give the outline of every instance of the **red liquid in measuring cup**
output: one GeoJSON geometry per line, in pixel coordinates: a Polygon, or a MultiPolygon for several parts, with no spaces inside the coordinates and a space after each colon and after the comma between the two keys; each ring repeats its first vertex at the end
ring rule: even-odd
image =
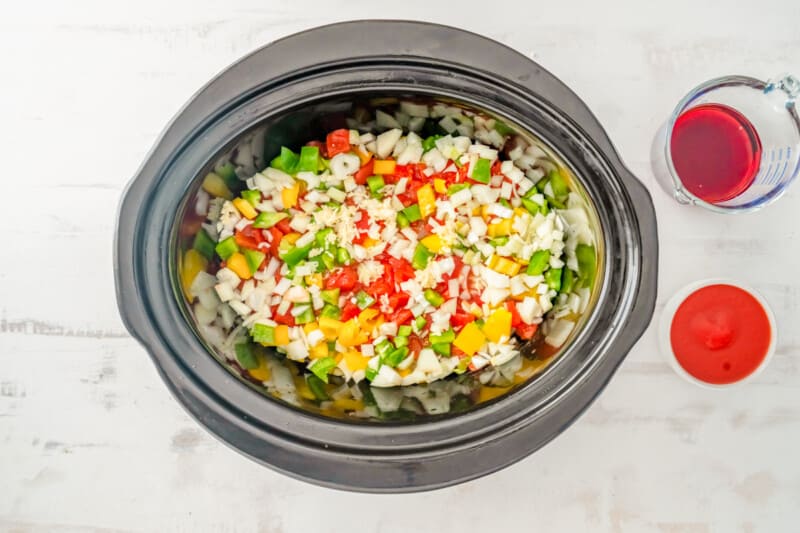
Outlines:
{"type": "Polygon", "coordinates": [[[673,127],[671,142],[672,161],[680,180],[686,189],[699,198],[710,203],[717,203],[732,199],[746,190],[753,181],[759,169],[761,153],[761,143],[753,126],[741,113],[727,106],[719,104],[704,104],[689,109],[678,117],[673,127]]]}

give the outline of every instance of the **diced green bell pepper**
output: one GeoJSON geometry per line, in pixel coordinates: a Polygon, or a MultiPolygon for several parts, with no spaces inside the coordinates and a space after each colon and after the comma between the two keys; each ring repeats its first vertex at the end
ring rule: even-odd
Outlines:
{"type": "Polygon", "coordinates": [[[401,211],[401,212],[397,214],[396,221],[399,228],[402,229],[410,226],[410,222],[407,216],[401,211]]]}
{"type": "Polygon", "coordinates": [[[270,165],[272,167],[290,174],[294,173],[299,160],[299,156],[287,147],[282,147],[280,154],[271,161],[270,165]]]}
{"type": "Polygon", "coordinates": [[[596,276],[597,262],[596,254],[594,246],[585,244],[577,244],[575,252],[579,268],[579,272],[582,282],[582,286],[587,287],[591,287],[596,276]]]}
{"type": "Polygon", "coordinates": [[[456,336],[454,331],[452,328],[447,331],[439,335],[430,335],[429,339],[432,344],[450,343],[454,342],[456,336]]]}
{"type": "Polygon", "coordinates": [[[378,370],[369,367],[365,369],[365,375],[366,379],[370,381],[374,380],[378,373],[378,370]]]}
{"type": "Polygon", "coordinates": [[[315,375],[306,375],[306,382],[309,389],[317,400],[325,401],[330,399],[325,388],[325,384],[320,378],[315,375]]]}
{"type": "Polygon", "coordinates": [[[196,250],[207,259],[212,259],[214,255],[216,243],[208,234],[205,230],[201,228],[196,235],[193,244],[193,248],[196,250]]]}
{"type": "Polygon", "coordinates": [[[424,297],[432,306],[437,307],[443,304],[445,300],[443,296],[436,291],[432,289],[426,289],[424,292],[424,297]]]}
{"type": "Polygon", "coordinates": [[[412,331],[412,327],[409,325],[402,325],[398,327],[398,330],[397,335],[400,336],[407,337],[411,335],[412,331]]]}
{"type": "Polygon", "coordinates": [[[434,343],[431,347],[435,353],[447,357],[451,356],[451,343],[434,343]]]}
{"type": "Polygon", "coordinates": [[[388,340],[385,339],[378,343],[374,346],[376,354],[382,358],[394,349],[392,345],[388,340]]]}
{"type": "Polygon", "coordinates": [[[565,179],[558,170],[554,170],[549,173],[550,183],[553,192],[553,196],[560,202],[563,202],[567,197],[569,193],[569,188],[565,179]]]}
{"type": "Polygon", "coordinates": [[[399,336],[399,335],[395,337],[394,336],[393,343],[396,348],[400,348],[408,345],[410,339],[406,336],[399,336]]]}
{"type": "Polygon", "coordinates": [[[433,149],[436,145],[436,141],[442,137],[441,135],[432,135],[425,138],[422,142],[423,152],[427,152],[433,149]]]}
{"type": "Polygon", "coordinates": [[[562,272],[560,292],[567,294],[571,292],[574,286],[575,279],[575,275],[573,271],[568,268],[564,268],[562,272]]]}
{"type": "Polygon", "coordinates": [[[229,188],[234,191],[238,189],[241,186],[242,182],[236,174],[235,167],[231,162],[227,162],[222,166],[215,169],[215,173],[221,177],[229,188]]]}
{"type": "Polygon", "coordinates": [[[288,217],[287,213],[277,212],[260,212],[253,221],[253,227],[257,229],[268,229],[274,226],[282,220],[288,217]]]}
{"type": "Polygon", "coordinates": [[[377,301],[371,296],[362,290],[356,294],[356,302],[359,309],[363,310],[367,308],[377,301]]]}
{"type": "Polygon", "coordinates": [[[315,243],[312,242],[304,246],[295,246],[291,248],[282,255],[281,254],[281,259],[291,268],[295,266],[308,257],[309,254],[315,243]]]}
{"type": "Polygon", "coordinates": [[[321,160],[318,147],[314,146],[303,146],[300,153],[299,160],[296,167],[296,172],[312,172],[317,173],[321,170],[320,167],[321,160]]]}
{"type": "Polygon", "coordinates": [[[409,348],[404,346],[396,349],[390,352],[389,354],[382,358],[383,363],[389,365],[387,366],[395,367],[403,361],[407,357],[409,352],[409,348]]]}
{"type": "Polygon", "coordinates": [[[550,256],[550,250],[537,250],[531,257],[525,274],[533,276],[542,274],[549,264],[550,256]]]}
{"type": "Polygon", "coordinates": [[[495,121],[494,129],[503,136],[506,136],[515,134],[515,130],[510,127],[504,123],[500,121],[495,121]]]}
{"type": "Polygon", "coordinates": [[[470,177],[473,180],[481,183],[488,184],[491,179],[491,162],[489,159],[479,158],[475,164],[470,177]]]}
{"type": "Polygon", "coordinates": [[[258,368],[259,364],[258,359],[253,350],[253,346],[248,342],[246,341],[235,344],[235,354],[238,362],[241,367],[247,370],[258,368]]]}
{"type": "Polygon", "coordinates": [[[462,190],[469,188],[471,186],[467,183],[457,183],[459,184],[454,184],[449,186],[447,189],[447,196],[452,195],[462,190]]]}
{"type": "Polygon", "coordinates": [[[408,221],[412,223],[422,219],[420,208],[418,204],[414,204],[401,210],[401,212],[408,220],[408,221]]]}
{"type": "Polygon", "coordinates": [[[261,192],[257,190],[246,189],[241,192],[241,197],[250,204],[254,206],[261,201],[261,192]]]}
{"type": "Polygon", "coordinates": [[[423,316],[419,316],[414,319],[413,325],[415,332],[419,333],[426,326],[427,322],[427,321],[423,316]]]}
{"type": "Polygon", "coordinates": [[[377,194],[381,192],[385,185],[385,182],[383,176],[377,175],[375,176],[371,176],[367,178],[367,184],[372,194],[377,194]]]}
{"type": "Polygon", "coordinates": [[[325,383],[328,383],[328,375],[336,366],[336,362],[334,358],[329,356],[317,360],[311,364],[310,369],[312,373],[325,383]]]}
{"type": "Polygon", "coordinates": [[[323,308],[320,313],[320,316],[331,318],[338,320],[341,316],[341,309],[337,305],[329,304],[325,304],[323,308]]]}
{"type": "Polygon", "coordinates": [[[489,240],[489,244],[494,247],[498,247],[507,244],[509,240],[509,236],[502,236],[500,237],[496,237],[489,240]]]}
{"type": "Polygon", "coordinates": [[[525,198],[521,198],[521,202],[524,208],[533,215],[537,214],[539,212],[540,206],[535,202],[529,199],[525,198]]]}
{"type": "Polygon", "coordinates": [[[351,257],[347,249],[341,247],[336,250],[336,260],[339,264],[343,265],[347,265],[351,262],[351,257]]]}
{"type": "Polygon", "coordinates": [[[254,274],[258,269],[266,258],[265,254],[259,251],[249,249],[245,249],[243,253],[250,271],[254,274]]]}
{"type": "Polygon", "coordinates": [[[338,306],[338,302],[340,294],[340,288],[335,288],[333,289],[326,289],[320,291],[320,295],[323,302],[336,306],[338,306]]]}
{"type": "Polygon", "coordinates": [[[307,305],[299,315],[295,316],[295,322],[298,324],[305,324],[309,323],[314,322],[316,318],[314,313],[313,306],[305,304],[307,305]]]}
{"type": "Polygon", "coordinates": [[[419,270],[425,269],[430,259],[433,255],[422,243],[418,243],[415,249],[412,259],[412,265],[414,269],[419,270]]]}
{"type": "Polygon", "coordinates": [[[315,241],[318,247],[323,248],[327,248],[329,243],[328,242],[328,235],[332,234],[333,230],[330,228],[324,228],[320,230],[315,234],[315,241]]]}
{"type": "Polygon", "coordinates": [[[263,324],[257,323],[251,327],[250,334],[255,342],[263,344],[275,344],[275,327],[263,324]]]}
{"type": "Polygon", "coordinates": [[[215,248],[218,255],[224,260],[226,260],[235,253],[239,251],[239,248],[235,241],[235,237],[231,236],[218,243],[215,248]]]}
{"type": "Polygon", "coordinates": [[[561,287],[562,268],[550,268],[544,275],[546,283],[551,290],[559,291],[561,287]]]}

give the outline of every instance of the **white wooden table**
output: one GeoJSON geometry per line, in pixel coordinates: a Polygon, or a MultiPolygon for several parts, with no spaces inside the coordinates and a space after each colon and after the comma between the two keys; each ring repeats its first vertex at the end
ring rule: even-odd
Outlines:
{"type": "Polygon", "coordinates": [[[524,0],[479,4],[405,1],[394,5],[348,0],[106,1],[10,2],[0,20],[2,83],[0,144],[4,149],[4,231],[0,257],[0,530],[30,532],[105,531],[440,532],[487,531],[729,533],[800,532],[800,234],[800,185],[764,212],[731,219],[676,205],[654,185],[648,159],[650,138],[673,105],[695,82],[731,72],[766,77],[785,71],[800,73],[800,2],[676,1],[668,2],[531,2],[524,0]],[[678,379],[659,355],[653,326],[641,339],[603,395],[576,424],[540,452],[497,474],[453,488],[418,495],[376,496],[336,492],[298,482],[257,466],[215,440],[188,417],[168,393],[144,351],[123,329],[115,306],[112,271],[112,240],[119,195],[168,119],[211,76],[242,55],[278,37],[319,24],[354,18],[417,18],[456,25],[491,36],[531,56],[570,85],[595,111],[631,168],[652,191],[658,213],[661,247],[659,308],[681,286],[700,277],[731,276],[752,284],[766,296],[778,317],[780,335],[775,360],[754,383],[724,392],[700,390],[678,379]]]}

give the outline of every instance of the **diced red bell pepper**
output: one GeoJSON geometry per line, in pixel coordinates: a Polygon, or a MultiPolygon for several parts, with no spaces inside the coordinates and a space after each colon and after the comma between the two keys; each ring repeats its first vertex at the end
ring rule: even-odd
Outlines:
{"type": "Polygon", "coordinates": [[[407,305],[410,298],[408,294],[404,292],[397,292],[390,295],[389,298],[389,305],[393,310],[397,310],[407,305]]]}
{"type": "Polygon", "coordinates": [[[265,241],[265,239],[261,230],[253,228],[253,225],[249,225],[244,228],[235,232],[235,240],[238,246],[242,248],[257,249],[259,244],[265,241]]]}
{"type": "Polygon", "coordinates": [[[393,284],[385,278],[381,278],[373,282],[373,283],[366,287],[365,291],[371,296],[377,300],[381,295],[387,295],[393,292],[393,284]]]}
{"type": "Polygon", "coordinates": [[[511,314],[512,319],[511,324],[512,327],[516,327],[522,323],[521,317],[516,307],[516,302],[509,300],[506,304],[507,309],[511,314]]]}
{"type": "Polygon", "coordinates": [[[457,312],[451,316],[450,322],[454,329],[458,330],[476,319],[476,317],[470,313],[457,312]]]}
{"type": "Polygon", "coordinates": [[[352,291],[358,282],[358,274],[356,268],[351,266],[346,266],[333,271],[324,279],[324,285],[325,289],[333,289],[338,288],[343,291],[352,291]]]}
{"type": "Polygon", "coordinates": [[[328,134],[326,140],[327,152],[327,156],[331,158],[340,153],[344,153],[350,151],[351,146],[350,143],[350,132],[346,129],[338,129],[328,134]]]}
{"type": "Polygon", "coordinates": [[[276,323],[289,326],[295,326],[295,319],[288,310],[286,314],[278,314],[277,309],[278,306],[274,306],[273,310],[273,314],[272,318],[276,323]]]}
{"type": "Polygon", "coordinates": [[[349,320],[358,316],[361,311],[357,305],[349,301],[348,301],[342,310],[341,317],[341,321],[345,322],[349,320]]]}
{"type": "Polygon", "coordinates": [[[277,227],[283,234],[287,234],[293,232],[293,230],[290,225],[290,223],[288,219],[282,219],[273,227],[277,227]]]}
{"type": "Polygon", "coordinates": [[[272,256],[279,259],[279,248],[280,242],[284,235],[277,227],[271,227],[269,231],[271,238],[270,248],[269,249],[272,256]]]}
{"type": "Polygon", "coordinates": [[[500,175],[502,175],[501,170],[501,165],[502,163],[498,158],[492,165],[490,170],[491,176],[500,175]]]}
{"type": "Polygon", "coordinates": [[[522,323],[516,326],[516,334],[523,340],[529,340],[534,336],[538,329],[538,324],[533,324],[529,325],[524,323],[522,323]]]}
{"type": "Polygon", "coordinates": [[[371,158],[368,163],[362,166],[354,175],[354,181],[359,185],[365,185],[367,181],[367,178],[373,175],[374,163],[374,159],[371,158]]]}
{"type": "Polygon", "coordinates": [[[401,309],[391,316],[390,320],[398,325],[402,325],[410,323],[414,317],[412,312],[408,309],[401,309]]]}

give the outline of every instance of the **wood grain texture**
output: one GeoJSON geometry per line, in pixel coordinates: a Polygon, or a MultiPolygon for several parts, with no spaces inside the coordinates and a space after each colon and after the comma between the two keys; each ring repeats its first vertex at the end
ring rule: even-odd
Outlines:
{"type": "Polygon", "coordinates": [[[531,2],[520,0],[488,5],[406,1],[396,5],[344,0],[129,1],[37,1],[9,6],[0,21],[0,62],[3,74],[0,143],[5,149],[5,222],[0,279],[0,532],[220,531],[305,532],[369,532],[529,530],[555,532],[764,533],[797,532],[800,519],[800,401],[800,284],[799,187],[764,212],[740,217],[722,217],[674,204],[653,182],[648,157],[652,135],[677,100],[697,82],[730,72],[766,77],[787,71],[800,72],[800,4],[791,1],[731,2],[531,2]],[[521,463],[483,479],[432,493],[396,496],[354,495],[306,485],[253,465],[200,429],[169,395],[143,349],[123,329],[114,300],[111,247],[119,195],[168,120],[203,83],[238,57],[276,38],[320,24],[355,18],[416,18],[455,25],[493,37],[535,59],[571,86],[593,109],[629,165],[653,193],[659,220],[661,253],[659,308],[682,285],[703,277],[735,277],[756,286],[772,304],[780,326],[777,355],[753,384],[723,392],[700,390],[678,379],[658,354],[654,327],[649,328],[600,399],[561,437],[521,463]]]}

